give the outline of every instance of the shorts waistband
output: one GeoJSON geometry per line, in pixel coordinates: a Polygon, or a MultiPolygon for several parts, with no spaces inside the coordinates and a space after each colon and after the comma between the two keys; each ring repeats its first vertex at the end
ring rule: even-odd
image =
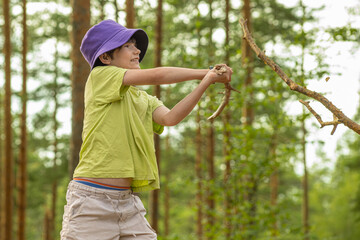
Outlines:
{"type": "Polygon", "coordinates": [[[109,197],[113,199],[126,199],[132,196],[132,190],[130,189],[126,189],[122,191],[98,188],[81,183],[74,180],[72,180],[69,184],[68,190],[69,188],[70,192],[72,190],[80,191],[87,195],[91,195],[101,197],[105,197],[103,196],[109,197]]]}
{"type": "Polygon", "coordinates": [[[131,187],[124,187],[111,185],[98,182],[86,179],[78,178],[73,178],[74,181],[84,184],[88,186],[89,186],[102,189],[113,190],[122,191],[131,190],[131,187]]]}

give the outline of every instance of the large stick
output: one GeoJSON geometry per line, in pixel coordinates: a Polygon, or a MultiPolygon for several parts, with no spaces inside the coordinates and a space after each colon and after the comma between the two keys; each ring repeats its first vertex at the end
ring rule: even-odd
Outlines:
{"type": "MultiPolygon", "coordinates": [[[[228,83],[224,83],[225,85],[225,90],[224,97],[220,105],[216,111],[209,117],[208,116],[208,120],[212,120],[219,116],[223,110],[228,104],[230,99],[231,91],[235,91],[240,93],[241,92],[235,89],[228,83]]],[[[226,72],[226,69],[224,65],[220,64],[219,64],[215,66],[215,72],[219,75],[221,75],[226,72]]]]}
{"type": "Polygon", "coordinates": [[[265,55],[265,53],[261,51],[254,41],[248,29],[246,24],[246,20],[241,19],[240,23],[242,27],[244,35],[243,38],[245,39],[256,54],[265,64],[271,67],[290,88],[291,90],[295,91],[312,98],[316,100],[326,107],[329,111],[333,113],[334,117],[334,121],[330,122],[323,122],[318,114],[310,107],[309,103],[301,100],[299,101],[306,106],[309,110],[316,118],[321,125],[321,127],[331,125],[335,126],[331,134],[335,132],[337,125],[341,123],[348,127],[350,129],[359,134],[360,134],[360,125],[353,121],[349,118],[338,108],[330,101],[322,95],[314,91],[308,89],[297,84],[287,76],[284,72],[275,62],[265,55]]]}

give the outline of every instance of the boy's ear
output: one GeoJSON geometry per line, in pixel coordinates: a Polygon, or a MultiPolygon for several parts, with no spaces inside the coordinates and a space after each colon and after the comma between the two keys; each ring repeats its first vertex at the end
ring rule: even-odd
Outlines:
{"type": "Polygon", "coordinates": [[[107,53],[104,53],[100,55],[99,58],[102,63],[107,65],[110,64],[111,60],[111,59],[108,55],[107,53]]]}

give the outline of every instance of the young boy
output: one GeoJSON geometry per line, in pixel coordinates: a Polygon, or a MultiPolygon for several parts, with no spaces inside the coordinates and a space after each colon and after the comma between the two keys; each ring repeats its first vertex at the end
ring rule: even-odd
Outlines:
{"type": "Polygon", "coordinates": [[[111,20],[105,20],[91,28],[84,37],[80,49],[91,68],[91,72],[88,78],[85,88],[85,109],[83,133],[83,142],[80,153],[80,160],[68,189],[66,198],[67,202],[64,211],[61,239],[94,240],[123,240],[136,239],[143,240],[157,239],[156,233],[150,226],[145,217],[146,211],[139,197],[131,193],[140,191],[158,189],[159,185],[158,167],[156,162],[153,138],[153,133],[161,134],[165,126],[173,126],[183,120],[193,109],[207,88],[215,82],[225,83],[230,82],[232,70],[225,65],[227,72],[221,76],[216,74],[214,70],[165,67],[141,70],[139,64],[145,55],[148,44],[148,37],[142,29],[128,29],[111,20]],[[135,87],[137,85],[153,85],[177,83],[195,79],[202,80],[193,91],[170,110],[158,99],[135,87]]]}

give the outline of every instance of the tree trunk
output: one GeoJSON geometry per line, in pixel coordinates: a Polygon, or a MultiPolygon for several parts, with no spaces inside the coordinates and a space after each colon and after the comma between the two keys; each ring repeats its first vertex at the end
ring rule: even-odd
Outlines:
{"type": "MultiPolygon", "coordinates": [[[[209,126],[208,130],[207,143],[207,153],[208,151],[207,160],[207,172],[208,176],[207,197],[207,208],[208,206],[207,215],[207,221],[208,231],[207,235],[209,240],[215,239],[214,225],[215,221],[215,194],[213,190],[214,186],[215,175],[214,156],[215,151],[214,124],[214,120],[212,119],[209,126]]],[[[213,32],[213,10],[212,6],[213,0],[208,0],[209,10],[209,20],[210,24],[209,33],[209,57],[210,65],[214,60],[214,46],[212,38],[213,32]]],[[[211,100],[214,95],[213,89],[209,89],[209,94],[211,100]]],[[[211,112],[214,110],[210,108],[211,112]]]]}
{"type": "Polygon", "coordinates": [[[126,0],[126,27],[129,28],[135,28],[135,15],[134,0],[126,0]]]}
{"type": "Polygon", "coordinates": [[[51,216],[50,212],[47,207],[45,210],[44,218],[43,235],[43,239],[46,240],[51,240],[50,235],[51,237],[50,223],[51,219],[50,221],[51,216]]]}
{"type": "Polygon", "coordinates": [[[82,135],[84,112],[84,88],[90,68],[79,50],[83,37],[88,29],[90,28],[90,0],[72,0],[71,4],[73,11],[71,18],[72,24],[71,40],[72,46],[71,56],[73,67],[71,76],[72,86],[72,134],[71,138],[70,151],[69,176],[72,178],[73,173],[79,161],[79,154],[82,142],[82,135]]]}
{"type": "MultiPolygon", "coordinates": [[[[251,47],[249,45],[245,39],[242,39],[242,67],[246,69],[246,73],[244,87],[247,90],[251,89],[245,93],[249,94],[244,103],[243,111],[243,115],[245,119],[245,125],[250,126],[251,126],[254,118],[253,114],[254,115],[252,107],[253,94],[251,88],[252,90],[252,77],[253,65],[252,67],[253,60],[253,56],[251,47]]],[[[243,18],[247,20],[247,24],[250,31],[251,31],[251,17],[250,0],[244,0],[244,3],[242,11],[243,13],[243,18]]]]}
{"type": "MultiPolygon", "coordinates": [[[[3,153],[3,131],[1,131],[0,134],[0,240],[2,240],[6,237],[4,237],[5,227],[5,211],[4,202],[5,194],[4,196],[5,188],[5,184],[4,186],[5,180],[4,162],[3,153]]],[[[3,117],[1,113],[3,111],[0,111],[0,128],[3,129],[3,117]]],[[[0,100],[0,110],[2,110],[3,105],[3,101],[1,98],[0,100]]]]}
{"type": "Polygon", "coordinates": [[[197,125],[196,138],[196,149],[195,169],[197,186],[196,197],[197,216],[196,231],[198,239],[198,240],[202,240],[203,238],[203,230],[202,226],[203,216],[203,196],[202,191],[203,193],[202,180],[203,182],[202,175],[202,140],[201,127],[200,104],[198,104],[198,107],[196,121],[197,125]]]}
{"type": "MultiPolygon", "coordinates": [[[[251,48],[245,39],[242,39],[242,68],[246,70],[245,77],[244,87],[246,95],[242,112],[243,116],[245,120],[244,125],[245,128],[250,128],[254,120],[253,103],[252,77],[253,67],[253,54],[251,48]]],[[[243,184],[245,191],[244,200],[248,202],[249,206],[248,213],[248,217],[246,221],[245,228],[249,233],[250,231],[249,239],[253,238],[252,228],[254,227],[254,223],[256,214],[256,200],[258,183],[257,182],[256,177],[250,175],[250,173],[246,173],[244,177],[244,184],[243,184]]],[[[251,13],[250,0],[244,0],[243,3],[242,14],[244,19],[247,19],[249,28],[251,29],[251,13]]],[[[252,146],[248,146],[248,151],[251,151],[252,146]]],[[[248,158],[248,156],[245,157],[248,158]]],[[[249,159],[246,160],[249,161],[249,159]]]]}
{"type": "MultiPolygon", "coordinates": [[[[303,106],[302,120],[301,125],[302,139],[301,143],[302,147],[302,151],[303,163],[304,172],[302,184],[303,190],[303,195],[302,214],[303,224],[304,240],[309,240],[309,210],[308,187],[308,174],[307,170],[306,147],[306,137],[307,133],[305,123],[306,125],[306,112],[303,106]]],[[[305,87],[305,72],[304,68],[305,60],[305,51],[306,45],[305,41],[302,41],[301,67],[300,71],[301,75],[301,85],[305,87]]],[[[303,39],[307,38],[306,37],[304,28],[306,12],[302,0],[301,0],[300,5],[302,12],[303,17],[301,21],[301,34],[303,39]]]]}
{"type": "MultiPolygon", "coordinates": [[[[58,105],[58,81],[57,83],[58,77],[58,57],[59,59],[58,52],[58,40],[55,45],[54,67],[55,67],[54,71],[53,102],[54,100],[53,121],[53,151],[54,155],[53,162],[53,167],[52,171],[53,171],[52,177],[53,175],[52,188],[51,206],[50,223],[50,237],[51,239],[55,239],[56,229],[55,230],[56,223],[55,225],[56,219],[56,210],[57,188],[57,163],[58,143],[57,134],[58,124],[57,119],[58,105]]],[[[57,25],[58,27],[58,23],[57,21],[57,25]]]]}
{"type": "Polygon", "coordinates": [[[5,212],[5,235],[4,239],[13,239],[12,235],[13,217],[13,162],[12,139],[12,131],[11,100],[12,91],[11,88],[11,52],[10,29],[10,10],[9,1],[5,0],[3,2],[4,29],[4,46],[3,50],[5,58],[5,65],[4,69],[5,75],[5,99],[4,101],[5,105],[4,112],[5,120],[4,124],[5,140],[5,160],[4,164],[5,178],[5,206],[4,204],[5,212]]]}
{"type": "Polygon", "coordinates": [[[104,0],[100,0],[99,4],[100,2],[100,21],[103,21],[105,19],[105,15],[104,6],[106,3],[106,1],[104,0]]]}
{"type": "MultiPolygon", "coordinates": [[[[170,233],[170,190],[169,186],[170,178],[170,173],[169,169],[167,169],[165,175],[165,181],[164,186],[165,190],[164,203],[164,238],[167,239],[170,233]]],[[[170,130],[166,137],[166,146],[165,148],[168,154],[167,153],[168,158],[167,161],[169,161],[172,156],[171,152],[170,137],[170,130]]],[[[166,92],[169,93],[166,95],[170,96],[170,91],[166,92]]],[[[168,90],[170,89],[169,87],[168,90]]]]}
{"type": "Polygon", "coordinates": [[[214,155],[215,142],[214,133],[214,127],[213,120],[210,120],[210,126],[208,129],[208,137],[207,142],[208,154],[207,158],[208,180],[207,199],[208,211],[207,217],[208,221],[207,223],[210,231],[208,233],[208,239],[214,239],[214,232],[212,228],[213,228],[215,221],[215,194],[213,189],[214,187],[215,176],[214,155]]]}
{"type": "MultiPolygon", "coordinates": [[[[230,162],[231,158],[230,154],[231,144],[230,140],[231,134],[229,127],[231,116],[230,112],[229,107],[224,109],[224,114],[222,118],[223,122],[224,133],[223,131],[224,138],[223,143],[223,150],[224,160],[226,168],[224,174],[224,194],[225,192],[224,203],[225,213],[224,220],[225,238],[229,240],[231,239],[232,225],[231,220],[232,216],[231,212],[232,206],[231,208],[232,203],[231,186],[229,183],[229,179],[231,174],[231,169],[230,162]]],[[[229,21],[230,1],[226,0],[225,5],[225,32],[226,36],[224,49],[226,49],[225,56],[225,63],[231,67],[230,58],[230,53],[228,45],[229,41],[229,21]]]]}
{"type": "Polygon", "coordinates": [[[114,16],[115,14],[115,21],[118,22],[119,22],[119,9],[118,5],[117,0],[114,0],[113,4],[115,13],[114,16]]]}
{"type": "MultiPolygon", "coordinates": [[[[274,133],[271,139],[270,154],[270,161],[272,162],[273,168],[272,175],[271,173],[270,180],[270,190],[271,194],[270,199],[270,203],[272,208],[273,218],[273,222],[272,226],[271,235],[276,238],[279,234],[277,220],[277,200],[278,196],[279,180],[277,162],[277,156],[276,152],[277,144],[277,138],[276,133],[274,133]]],[[[277,130],[278,129],[273,130],[276,132],[277,130]]]]}
{"type": "MultiPolygon", "coordinates": [[[[157,19],[155,36],[156,40],[155,45],[155,67],[160,67],[162,59],[161,57],[162,49],[162,9],[163,5],[162,0],[158,0],[157,13],[157,19]]],[[[151,212],[152,226],[156,231],[160,230],[158,229],[159,201],[159,190],[154,190],[156,191],[152,191],[152,210],[151,212]]],[[[154,134],[155,149],[156,153],[158,168],[160,173],[161,159],[160,136],[155,134],[154,134]]],[[[161,88],[159,84],[154,87],[154,95],[160,99],[161,95],[161,88]]],[[[134,17],[134,11],[130,11],[129,14],[134,17]]]]}
{"type": "MultiPolygon", "coordinates": [[[[198,240],[203,240],[203,224],[202,226],[203,218],[203,176],[202,172],[203,168],[202,166],[203,152],[202,146],[203,144],[201,130],[201,116],[200,114],[201,110],[201,106],[199,102],[197,105],[198,106],[196,118],[196,122],[197,126],[195,142],[196,147],[195,170],[196,188],[196,207],[197,211],[196,226],[196,234],[198,240]]],[[[201,32],[200,26],[196,26],[196,30],[198,43],[198,64],[199,68],[202,65],[200,61],[201,37],[200,30],[201,32]]],[[[198,16],[200,16],[200,11],[197,3],[197,8],[198,16]]]]}
{"type": "MultiPolygon", "coordinates": [[[[304,173],[302,186],[303,184],[303,199],[302,212],[303,222],[304,240],[309,240],[309,209],[308,188],[308,174],[307,170],[306,153],[306,135],[305,122],[303,119],[302,126],[302,134],[303,132],[302,141],[302,145],[303,161],[304,173]]],[[[304,108],[303,111],[303,115],[305,115],[306,114],[304,108]]]]}
{"type": "Polygon", "coordinates": [[[23,32],[22,47],[23,45],[22,54],[23,83],[22,92],[22,103],[21,126],[21,141],[19,155],[19,176],[18,199],[19,204],[18,207],[18,240],[25,240],[26,212],[26,202],[27,170],[27,129],[26,125],[27,107],[27,63],[26,59],[27,55],[27,30],[26,19],[27,15],[26,10],[26,0],[23,0],[23,20],[22,24],[23,28],[23,32]]]}

